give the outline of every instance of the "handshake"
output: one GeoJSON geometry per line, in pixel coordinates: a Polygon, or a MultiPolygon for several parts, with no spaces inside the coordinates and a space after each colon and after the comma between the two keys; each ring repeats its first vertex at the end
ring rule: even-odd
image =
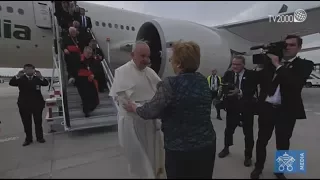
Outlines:
{"type": "Polygon", "coordinates": [[[120,97],[119,95],[116,99],[116,100],[118,103],[118,105],[121,105],[126,111],[131,112],[136,112],[136,108],[137,108],[139,104],[132,102],[129,98],[125,97],[120,97]]]}

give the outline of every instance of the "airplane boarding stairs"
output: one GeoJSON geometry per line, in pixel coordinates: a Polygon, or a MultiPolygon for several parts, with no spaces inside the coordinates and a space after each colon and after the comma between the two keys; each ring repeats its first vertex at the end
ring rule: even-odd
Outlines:
{"type": "MultiPolygon", "coordinates": [[[[67,77],[66,64],[64,60],[64,56],[63,52],[61,48],[60,28],[58,25],[56,16],[52,16],[53,18],[54,37],[55,41],[53,48],[54,70],[55,68],[58,70],[59,82],[60,86],[59,91],[60,97],[55,98],[56,104],[62,106],[63,115],[55,112],[51,114],[50,118],[46,118],[52,121],[55,119],[63,118],[63,123],[60,124],[64,126],[64,131],[70,131],[90,128],[117,125],[117,116],[118,108],[116,104],[112,98],[108,96],[109,92],[107,91],[99,94],[100,103],[96,109],[92,112],[91,112],[89,117],[85,117],[82,108],[82,102],[77,89],[73,84],[69,84],[67,77]],[[58,102],[60,99],[60,103],[58,102]]],[[[113,73],[108,63],[105,59],[101,62],[106,76],[108,89],[110,89],[111,85],[113,81],[113,73]]],[[[47,100],[47,106],[48,106],[48,102],[53,99],[47,100]]],[[[95,38],[93,33],[91,32],[92,37],[95,38]]],[[[108,59],[111,56],[107,55],[108,59]]],[[[109,49],[109,43],[108,46],[109,49]]]]}
{"type": "Polygon", "coordinates": [[[70,122],[71,129],[81,129],[93,127],[106,126],[115,125],[117,122],[117,111],[113,104],[113,100],[108,96],[108,92],[99,93],[100,104],[98,106],[90,115],[90,117],[84,117],[84,113],[82,111],[82,104],[80,96],[79,96],[77,88],[72,85],[68,85],[67,89],[68,103],[69,114],[70,122]]]}
{"type": "MultiPolygon", "coordinates": [[[[65,83],[66,89],[66,94],[68,98],[67,102],[68,106],[70,126],[69,130],[74,130],[106,126],[111,126],[117,124],[117,108],[116,108],[112,98],[108,96],[109,92],[108,91],[104,92],[99,92],[100,103],[94,111],[90,113],[90,117],[84,117],[84,114],[82,110],[82,102],[78,92],[77,88],[72,84],[65,83]]],[[[108,74],[106,66],[106,62],[104,59],[102,63],[105,74],[108,75],[105,79],[113,80],[112,75],[111,78],[108,74]]],[[[111,86],[110,81],[106,81],[109,90],[111,86]]],[[[62,65],[66,68],[64,59],[62,65]]],[[[65,69],[64,75],[67,76],[67,73],[65,69]]]]}
{"type": "MultiPolygon", "coordinates": [[[[103,92],[99,92],[100,103],[96,109],[90,114],[90,117],[85,118],[82,109],[82,102],[77,89],[74,85],[68,83],[67,88],[68,104],[70,123],[71,129],[81,129],[95,127],[105,126],[109,126],[117,124],[117,107],[116,109],[113,99],[109,95],[109,91],[103,92]]],[[[106,79],[111,81],[106,82],[109,90],[111,86],[111,82],[113,81],[113,75],[110,69],[106,64],[107,64],[106,60],[102,60],[102,65],[106,75],[106,79]]],[[[93,33],[91,31],[92,38],[96,39],[95,38],[93,33]]]]}

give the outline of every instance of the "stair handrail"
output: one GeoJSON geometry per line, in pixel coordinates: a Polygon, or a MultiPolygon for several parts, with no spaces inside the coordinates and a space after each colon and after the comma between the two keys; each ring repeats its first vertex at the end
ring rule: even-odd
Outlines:
{"type": "MultiPolygon", "coordinates": [[[[107,53],[107,59],[108,57],[107,61],[105,58],[101,61],[102,65],[105,65],[106,67],[106,71],[105,71],[107,74],[109,82],[111,81],[111,85],[112,84],[114,77],[112,73],[110,63],[109,65],[110,59],[110,50],[109,52],[110,45],[108,40],[107,45],[108,45],[107,50],[108,50],[107,53]]],[[[92,30],[90,30],[90,33],[93,39],[96,40],[95,36],[92,30]]],[[[97,45],[100,50],[101,48],[97,42],[97,45]]]]}
{"type": "MultiPolygon", "coordinates": [[[[56,58],[55,47],[53,44],[52,50],[53,62],[53,66],[51,80],[50,85],[48,89],[49,93],[51,91],[54,91],[53,85],[54,73],[57,67],[56,58]]],[[[55,31],[55,26],[53,18],[54,16],[53,17],[54,6],[50,7],[52,8],[49,7],[49,11],[51,23],[53,35],[52,37],[54,43],[55,41],[56,36],[55,31]]],[[[59,74],[58,72],[58,76],[59,78],[59,74]]],[[[53,2],[52,5],[54,5],[53,2]]]]}
{"type": "MultiPolygon", "coordinates": [[[[109,45],[109,41],[106,42],[108,42],[107,45],[108,45],[107,52],[107,59],[104,58],[103,60],[107,62],[106,63],[108,64],[109,67],[110,65],[109,66],[110,60],[110,52],[109,45]]],[[[92,30],[89,30],[90,33],[93,39],[97,41],[95,36],[92,30]]],[[[97,46],[100,50],[101,48],[97,42],[97,46]]],[[[102,52],[104,56],[105,57],[104,53],[102,52]]],[[[112,78],[113,76],[111,72],[112,78]]]]}
{"type": "Polygon", "coordinates": [[[55,7],[54,1],[53,3],[53,7],[54,11],[52,11],[54,19],[54,27],[55,35],[56,35],[55,39],[57,42],[57,50],[58,54],[57,59],[58,57],[58,64],[57,62],[58,68],[59,78],[60,86],[60,90],[62,102],[62,107],[64,118],[64,126],[65,130],[67,130],[71,127],[70,124],[70,120],[68,106],[67,94],[66,85],[67,84],[66,81],[65,76],[66,78],[65,69],[63,65],[64,57],[63,59],[64,54],[62,51],[61,46],[61,42],[60,33],[58,21],[56,16],[54,15],[55,11],[54,7],[55,7]]]}

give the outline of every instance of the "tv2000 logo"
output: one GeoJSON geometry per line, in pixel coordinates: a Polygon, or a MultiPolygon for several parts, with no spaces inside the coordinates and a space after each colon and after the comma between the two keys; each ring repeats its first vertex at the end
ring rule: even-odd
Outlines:
{"type": "Polygon", "coordinates": [[[294,14],[288,15],[279,15],[273,16],[275,15],[269,15],[269,22],[282,23],[286,23],[299,22],[303,22],[305,21],[307,17],[307,13],[302,9],[299,9],[295,11],[294,14]]]}

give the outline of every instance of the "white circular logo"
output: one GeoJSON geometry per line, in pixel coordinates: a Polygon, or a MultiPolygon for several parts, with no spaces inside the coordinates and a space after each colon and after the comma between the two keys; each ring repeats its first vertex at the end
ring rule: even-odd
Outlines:
{"type": "Polygon", "coordinates": [[[307,17],[307,13],[302,9],[297,9],[294,13],[294,22],[304,22],[305,21],[307,17]]]}

